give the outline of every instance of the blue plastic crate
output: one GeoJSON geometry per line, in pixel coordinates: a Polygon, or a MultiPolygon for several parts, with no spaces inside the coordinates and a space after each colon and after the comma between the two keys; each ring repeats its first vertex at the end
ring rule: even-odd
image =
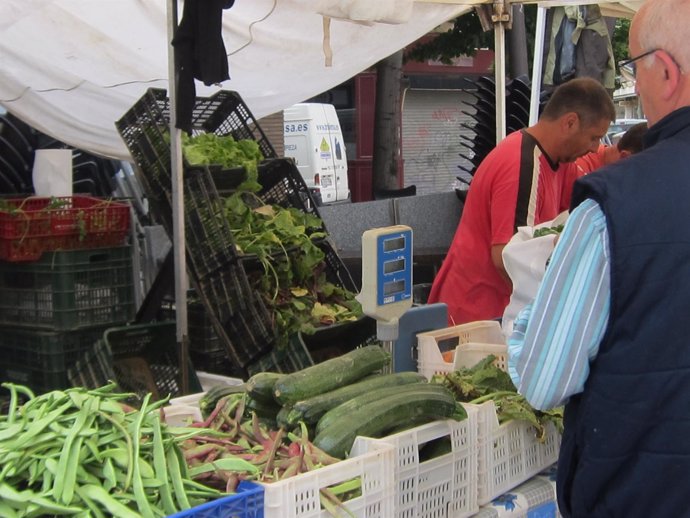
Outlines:
{"type": "Polygon", "coordinates": [[[236,494],[230,495],[169,516],[168,518],[263,518],[264,514],[263,506],[264,498],[264,490],[261,485],[247,481],[242,481],[238,486],[236,494]]]}

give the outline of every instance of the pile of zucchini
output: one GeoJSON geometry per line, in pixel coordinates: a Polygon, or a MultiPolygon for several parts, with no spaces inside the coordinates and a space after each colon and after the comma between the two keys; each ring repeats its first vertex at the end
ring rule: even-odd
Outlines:
{"type": "MultiPolygon", "coordinates": [[[[390,362],[390,355],[377,344],[359,348],[332,359],[290,374],[282,374],[269,372],[254,374],[244,386],[224,388],[233,391],[243,390],[247,393],[246,408],[256,413],[259,418],[275,423],[276,427],[292,430],[304,423],[314,436],[313,444],[333,457],[343,459],[348,455],[356,436],[379,437],[438,419],[452,418],[461,419],[466,417],[463,407],[456,403],[451,391],[442,385],[427,383],[425,377],[415,372],[381,374],[381,369],[390,362]]],[[[202,410],[215,407],[214,398],[224,397],[223,391],[217,389],[215,394],[208,394],[201,403],[202,410]]]]}

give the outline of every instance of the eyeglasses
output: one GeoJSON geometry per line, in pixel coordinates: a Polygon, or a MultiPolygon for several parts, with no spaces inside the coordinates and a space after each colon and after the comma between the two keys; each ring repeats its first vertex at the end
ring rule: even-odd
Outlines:
{"type": "Polygon", "coordinates": [[[636,61],[648,56],[662,49],[655,48],[645,52],[635,57],[622,61],[618,62],[619,70],[621,74],[625,80],[634,82],[636,77],[636,61]]]}
{"type": "Polygon", "coordinates": [[[624,79],[628,81],[634,82],[636,77],[636,62],[641,59],[659,51],[663,51],[673,62],[678,68],[681,74],[685,73],[683,69],[669,52],[660,48],[654,48],[628,60],[620,61],[618,64],[620,72],[624,79]]]}

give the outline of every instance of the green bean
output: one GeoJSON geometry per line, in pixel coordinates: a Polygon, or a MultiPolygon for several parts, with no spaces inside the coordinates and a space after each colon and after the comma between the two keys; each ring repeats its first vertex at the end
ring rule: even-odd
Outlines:
{"type": "Polygon", "coordinates": [[[140,429],[145,416],[147,407],[151,394],[147,393],[144,398],[138,415],[134,423],[133,438],[133,455],[134,459],[133,480],[133,490],[139,510],[144,518],[153,518],[153,513],[144,491],[141,473],[140,463],[136,461],[139,457],[140,439],[140,429]]]}
{"type": "Polygon", "coordinates": [[[120,431],[125,440],[127,446],[127,450],[126,452],[128,457],[127,464],[127,473],[123,490],[127,492],[133,476],[134,462],[134,449],[130,435],[128,433],[123,426],[114,419],[102,412],[99,412],[99,415],[107,420],[120,431]]]}
{"type": "Polygon", "coordinates": [[[114,498],[102,488],[96,485],[86,484],[77,490],[83,493],[88,498],[102,505],[112,516],[121,517],[140,517],[141,515],[137,513],[114,498]]]}
{"type": "Polygon", "coordinates": [[[13,437],[20,433],[24,428],[21,423],[15,423],[1,431],[0,432],[0,441],[2,441],[13,437]]]}
{"type": "Polygon", "coordinates": [[[79,486],[75,490],[78,496],[88,509],[86,513],[85,517],[92,518],[92,517],[99,518],[106,518],[106,517],[101,510],[92,499],[87,496],[83,490],[79,486]]]}
{"type": "Polygon", "coordinates": [[[86,448],[91,454],[94,460],[99,463],[104,461],[101,453],[95,441],[92,436],[84,439],[84,444],[86,448]]]}
{"type": "Polygon", "coordinates": [[[247,472],[253,474],[258,474],[260,470],[254,465],[238,457],[227,457],[203,464],[190,469],[189,474],[192,478],[200,474],[213,471],[222,470],[243,472],[247,472]]]}
{"type": "Polygon", "coordinates": [[[83,466],[81,464],[77,469],[77,481],[81,483],[103,484],[102,480],[99,476],[100,474],[100,470],[92,465],[83,466]]]}
{"type": "Polygon", "coordinates": [[[15,508],[14,508],[2,501],[0,501],[0,516],[3,516],[5,518],[19,518],[19,513],[18,515],[15,508]]]}
{"type": "Polygon", "coordinates": [[[14,442],[6,444],[5,447],[9,449],[18,449],[31,442],[33,438],[43,431],[46,427],[63,413],[71,407],[71,403],[67,403],[50,412],[40,419],[31,423],[14,442]]]}
{"type": "Polygon", "coordinates": [[[191,507],[188,499],[186,495],[182,480],[182,476],[181,472],[180,463],[181,452],[178,452],[176,448],[169,448],[166,453],[167,464],[169,469],[175,493],[175,497],[181,509],[188,509],[191,507]]]}
{"type": "MultiPolygon", "coordinates": [[[[80,408],[72,428],[65,438],[65,443],[58,462],[58,466],[53,489],[53,494],[56,499],[66,504],[70,501],[73,494],[74,486],[74,480],[76,477],[76,469],[77,457],[73,453],[73,446],[77,434],[90,416],[90,409],[91,405],[88,403],[80,408]],[[74,470],[71,463],[75,464],[74,470]]],[[[81,446],[81,441],[78,441],[78,445],[81,446]]]]}
{"type": "Polygon", "coordinates": [[[17,399],[18,401],[17,393],[17,389],[15,384],[2,384],[8,388],[10,392],[10,402],[9,406],[8,413],[7,423],[10,424],[14,423],[15,416],[17,408],[17,399]]]}
{"type": "Polygon", "coordinates": [[[44,464],[44,469],[42,475],[42,493],[47,493],[51,491],[53,483],[53,474],[47,467],[47,460],[44,464]]]}
{"type": "Polygon", "coordinates": [[[25,395],[30,400],[35,398],[34,393],[27,387],[23,385],[16,384],[8,382],[5,382],[0,385],[5,388],[11,389],[13,386],[17,392],[25,395]]]}
{"type": "Polygon", "coordinates": [[[104,485],[104,489],[108,491],[112,489],[117,485],[117,481],[114,467],[111,458],[106,458],[103,464],[103,477],[105,481],[104,485]]]}
{"type": "Polygon", "coordinates": [[[161,489],[161,497],[164,510],[168,514],[174,514],[177,510],[172,497],[172,493],[168,478],[168,472],[166,464],[164,444],[163,443],[160,422],[158,419],[153,419],[153,460],[157,478],[163,482],[161,489]]]}
{"type": "Polygon", "coordinates": [[[71,506],[63,506],[51,499],[42,496],[28,489],[22,491],[18,491],[4,483],[0,485],[0,498],[7,503],[24,504],[28,505],[32,504],[37,506],[47,514],[68,513],[75,513],[80,511],[80,508],[71,506]]]}

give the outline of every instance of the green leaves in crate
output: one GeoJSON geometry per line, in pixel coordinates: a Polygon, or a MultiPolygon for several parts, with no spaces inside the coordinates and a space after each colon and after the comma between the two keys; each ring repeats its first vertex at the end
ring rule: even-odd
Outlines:
{"type": "Polygon", "coordinates": [[[323,224],[319,217],[292,207],[285,208],[277,205],[267,205],[254,193],[239,190],[225,199],[225,213],[240,255],[253,256],[262,265],[262,270],[249,273],[254,289],[260,292],[272,313],[278,348],[287,346],[290,336],[299,332],[312,335],[318,327],[348,320],[355,320],[362,315],[360,304],[354,299],[354,294],[328,281],[326,274],[327,265],[325,252],[317,243],[327,237],[323,224]]]}
{"type": "Polygon", "coordinates": [[[458,401],[467,403],[478,404],[492,400],[496,406],[497,415],[500,423],[516,420],[526,421],[532,424],[537,431],[537,436],[541,439],[545,437],[546,431],[545,427],[548,422],[553,422],[557,429],[562,432],[563,408],[558,408],[546,411],[540,411],[533,408],[522,395],[518,393],[508,373],[502,370],[493,363],[496,357],[491,354],[470,368],[464,368],[448,373],[434,376],[432,381],[443,384],[452,391],[458,401]]]}
{"type": "Polygon", "coordinates": [[[243,187],[247,190],[258,191],[260,187],[257,182],[258,164],[264,157],[256,141],[249,139],[236,141],[231,135],[221,136],[211,133],[204,133],[191,137],[183,132],[182,141],[184,158],[192,165],[219,165],[224,168],[244,167],[247,171],[248,179],[243,187]]]}

